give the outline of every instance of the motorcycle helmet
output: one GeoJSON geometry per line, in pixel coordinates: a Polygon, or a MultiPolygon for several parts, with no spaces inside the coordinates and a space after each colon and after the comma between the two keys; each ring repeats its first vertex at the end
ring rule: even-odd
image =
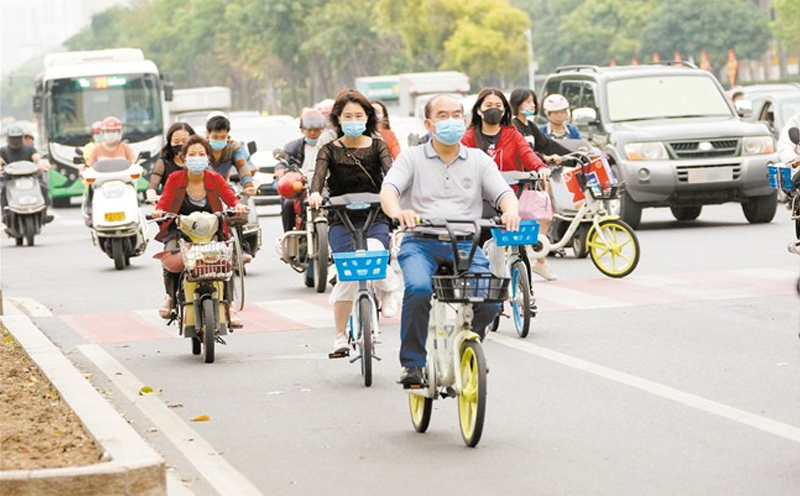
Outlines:
{"type": "Polygon", "coordinates": [[[565,97],[559,94],[551,94],[544,99],[543,105],[544,111],[547,113],[560,110],[568,110],[570,106],[569,103],[565,97]]]}
{"type": "Polygon", "coordinates": [[[278,180],[277,187],[277,191],[279,192],[280,196],[286,199],[294,199],[300,196],[305,188],[306,180],[300,172],[288,172],[278,180]]]}
{"type": "Polygon", "coordinates": [[[304,111],[301,117],[301,129],[324,129],[326,126],[326,122],[325,118],[322,113],[318,110],[314,109],[311,109],[304,111]]]}
{"type": "Polygon", "coordinates": [[[96,135],[101,133],[102,122],[100,121],[96,121],[92,123],[91,129],[91,133],[92,135],[96,135]]]}
{"type": "Polygon", "coordinates": [[[100,127],[102,131],[115,131],[115,130],[119,131],[122,129],[123,125],[121,120],[113,116],[109,116],[102,120],[100,127]]]}
{"type": "Polygon", "coordinates": [[[23,139],[24,131],[21,125],[14,125],[10,126],[7,132],[7,140],[9,148],[13,150],[18,150],[22,148],[23,144],[23,139]]]}
{"type": "Polygon", "coordinates": [[[334,99],[324,99],[315,105],[316,110],[317,110],[324,116],[328,116],[331,112],[335,103],[334,99]]]}
{"type": "Polygon", "coordinates": [[[212,118],[217,117],[223,117],[227,119],[229,119],[228,118],[227,114],[221,111],[212,111],[207,114],[206,118],[206,122],[210,121],[212,118]]]}

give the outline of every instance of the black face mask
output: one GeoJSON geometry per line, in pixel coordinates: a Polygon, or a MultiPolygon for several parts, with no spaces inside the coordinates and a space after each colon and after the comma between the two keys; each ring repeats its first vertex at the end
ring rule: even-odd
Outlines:
{"type": "Polygon", "coordinates": [[[483,120],[487,123],[493,125],[499,124],[502,119],[504,114],[503,110],[496,108],[493,108],[483,111],[483,120]]]}

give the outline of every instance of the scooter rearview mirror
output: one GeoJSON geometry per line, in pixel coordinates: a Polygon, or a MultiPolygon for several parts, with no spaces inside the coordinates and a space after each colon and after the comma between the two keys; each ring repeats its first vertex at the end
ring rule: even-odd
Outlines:
{"type": "Polygon", "coordinates": [[[138,160],[149,160],[151,157],[151,153],[148,151],[141,151],[138,156],[138,160]]]}
{"type": "Polygon", "coordinates": [[[790,141],[796,145],[800,144],[800,131],[797,127],[793,127],[788,130],[788,134],[790,141]]]}

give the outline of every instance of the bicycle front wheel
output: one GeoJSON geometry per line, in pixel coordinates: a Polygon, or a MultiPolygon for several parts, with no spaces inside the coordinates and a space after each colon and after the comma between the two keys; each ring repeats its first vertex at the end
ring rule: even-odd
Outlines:
{"type": "Polygon", "coordinates": [[[482,347],[478,341],[466,341],[462,347],[460,361],[460,369],[462,388],[458,397],[459,421],[463,440],[468,447],[474,447],[479,443],[482,433],[485,417],[487,380],[486,375],[486,364],[485,357],[482,347]]]}
{"type": "Polygon", "coordinates": [[[640,256],[640,248],[637,236],[629,225],[620,220],[607,220],[600,223],[600,231],[592,227],[587,238],[587,246],[594,264],[605,275],[615,278],[621,278],[631,274],[638,264],[640,256]]]}
{"type": "Polygon", "coordinates": [[[233,273],[230,282],[231,294],[228,296],[233,307],[239,311],[243,310],[245,302],[245,271],[243,261],[243,253],[240,234],[236,228],[231,231],[233,243],[233,273]]]}
{"type": "Polygon", "coordinates": [[[359,334],[357,342],[359,343],[361,359],[361,368],[365,386],[370,387],[372,383],[372,354],[373,350],[372,331],[372,300],[368,297],[362,297],[359,301],[359,334]]]}
{"type": "Polygon", "coordinates": [[[527,267],[521,260],[516,260],[511,267],[511,308],[514,321],[517,332],[520,337],[525,338],[529,334],[531,318],[532,314],[530,300],[531,294],[528,276],[527,267]]]}

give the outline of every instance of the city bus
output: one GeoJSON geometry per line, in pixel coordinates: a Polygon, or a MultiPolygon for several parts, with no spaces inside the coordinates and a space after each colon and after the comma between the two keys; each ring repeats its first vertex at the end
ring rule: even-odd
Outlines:
{"type": "MultiPolygon", "coordinates": [[[[74,162],[77,147],[82,147],[91,141],[91,124],[108,116],[115,116],[123,121],[123,138],[132,148],[135,155],[148,151],[152,158],[143,164],[148,177],[151,166],[163,144],[163,137],[168,118],[165,102],[171,100],[172,86],[164,81],[155,63],[146,59],[140,49],[116,49],[50,54],[44,60],[44,70],[37,78],[33,104],[39,127],[40,151],[47,154],[54,167],[49,174],[49,187],[54,206],[68,206],[72,197],[82,195],[84,187],[78,176],[78,166],[74,162]]],[[[147,184],[145,178],[140,178],[139,189],[144,190],[147,184]]]]}

